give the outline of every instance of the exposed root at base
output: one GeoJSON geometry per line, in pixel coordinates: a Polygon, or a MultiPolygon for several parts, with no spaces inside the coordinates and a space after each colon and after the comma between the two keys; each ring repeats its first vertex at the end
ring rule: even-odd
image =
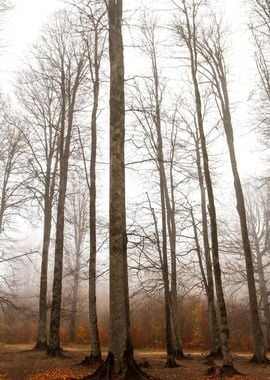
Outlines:
{"type": "Polygon", "coordinates": [[[32,349],[28,350],[29,352],[38,351],[47,351],[48,347],[48,344],[45,342],[38,341],[34,347],[32,349]]]}
{"type": "Polygon", "coordinates": [[[172,358],[167,358],[167,360],[164,366],[164,368],[173,368],[182,367],[172,358]]]}
{"type": "Polygon", "coordinates": [[[264,358],[260,359],[255,355],[251,358],[250,363],[257,364],[265,364],[269,365],[270,363],[270,361],[265,355],[264,358]]]}
{"type": "Polygon", "coordinates": [[[206,369],[206,376],[216,376],[219,378],[217,379],[222,379],[224,375],[225,376],[232,377],[236,375],[243,375],[238,371],[236,370],[234,366],[228,366],[225,365],[221,366],[212,366],[206,369]]]}
{"type": "Polygon", "coordinates": [[[212,351],[208,354],[206,355],[206,359],[222,359],[223,357],[221,349],[220,348],[216,351],[212,351]]]}
{"type": "Polygon", "coordinates": [[[177,350],[176,355],[176,359],[179,360],[187,360],[187,359],[191,360],[193,359],[189,356],[191,355],[185,355],[183,351],[181,350],[177,350]]]}
{"type": "MultiPolygon", "coordinates": [[[[85,380],[143,380],[160,380],[147,374],[141,370],[133,358],[128,358],[126,364],[125,370],[119,375],[114,373],[113,362],[113,356],[110,352],[105,362],[98,367],[98,369],[91,374],[82,378],[85,380]]],[[[75,380],[77,379],[72,379],[75,380]]]]}
{"type": "Polygon", "coordinates": [[[101,365],[104,362],[101,356],[101,354],[96,356],[97,355],[90,354],[90,356],[86,356],[82,362],[81,361],[80,365],[91,366],[101,365]]]}
{"type": "Polygon", "coordinates": [[[63,352],[63,349],[59,348],[48,348],[46,353],[47,353],[48,356],[53,357],[57,357],[61,358],[62,357],[66,357],[63,352]]]}

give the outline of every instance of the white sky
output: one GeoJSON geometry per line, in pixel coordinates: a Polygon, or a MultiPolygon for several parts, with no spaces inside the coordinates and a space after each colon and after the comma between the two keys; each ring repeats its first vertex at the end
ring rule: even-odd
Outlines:
{"type": "MultiPolygon", "coordinates": [[[[3,31],[3,42],[6,46],[0,57],[0,87],[3,92],[11,92],[12,87],[10,83],[12,82],[15,73],[18,71],[29,46],[37,39],[43,23],[47,21],[49,15],[55,10],[64,4],[59,0],[13,0],[14,10],[7,14],[6,21],[3,31]]],[[[214,0],[214,4],[220,4],[224,9],[233,32],[232,44],[231,79],[232,98],[236,111],[234,116],[234,120],[236,125],[247,123],[247,100],[253,84],[251,79],[254,75],[254,62],[246,24],[247,20],[245,12],[246,12],[243,0],[214,0]]],[[[254,145],[254,136],[244,139],[243,142],[238,148],[239,167],[243,174],[248,174],[255,171],[259,164],[257,153],[253,154],[253,151],[257,149],[254,145]]],[[[143,0],[139,1],[133,0],[124,0],[125,9],[133,9],[137,7],[145,5],[163,10],[171,8],[169,0],[143,0]]],[[[241,133],[246,134],[250,128],[241,128],[241,133]]]]}

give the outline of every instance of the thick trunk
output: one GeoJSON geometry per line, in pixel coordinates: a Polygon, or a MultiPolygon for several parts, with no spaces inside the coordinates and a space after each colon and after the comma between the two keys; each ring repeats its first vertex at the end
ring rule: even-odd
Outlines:
{"type": "Polygon", "coordinates": [[[109,0],[108,6],[109,28],[110,82],[110,232],[109,236],[110,244],[109,250],[110,258],[110,277],[109,281],[110,289],[110,334],[109,353],[106,361],[92,375],[85,377],[88,379],[111,379],[118,376],[122,379],[130,380],[137,379],[146,379],[150,377],[143,374],[136,364],[133,359],[133,349],[131,343],[129,331],[128,279],[127,276],[127,248],[126,225],[125,196],[124,142],[125,132],[125,111],[124,88],[124,67],[123,52],[122,29],[122,0],[109,0]]]}
{"type": "Polygon", "coordinates": [[[126,370],[127,364],[125,360],[125,356],[129,350],[129,334],[127,316],[127,311],[126,288],[128,285],[126,282],[126,271],[125,267],[127,251],[126,238],[125,203],[125,182],[124,159],[125,114],[124,83],[123,46],[121,29],[122,17],[122,1],[117,1],[109,0],[109,44],[111,76],[110,77],[110,341],[109,350],[113,357],[113,372],[119,374],[126,370]]]}

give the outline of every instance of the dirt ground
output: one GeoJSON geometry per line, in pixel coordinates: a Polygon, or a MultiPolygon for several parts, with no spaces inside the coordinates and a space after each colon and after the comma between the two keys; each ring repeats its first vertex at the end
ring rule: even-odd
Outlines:
{"type": "MultiPolygon", "coordinates": [[[[78,379],[90,373],[94,370],[77,364],[88,354],[88,350],[86,346],[70,347],[65,347],[65,358],[48,358],[45,353],[29,351],[32,347],[28,345],[0,345],[0,379],[11,380],[21,380],[25,379],[34,380],[46,379],[53,380],[70,379],[74,378],[78,379]]],[[[205,353],[189,353],[190,358],[179,362],[180,368],[170,369],[164,368],[165,357],[164,353],[154,351],[150,352],[146,351],[140,351],[135,354],[138,363],[147,360],[152,368],[145,370],[150,374],[157,377],[162,380],[171,380],[175,379],[184,380],[193,380],[218,379],[218,376],[205,376],[208,365],[205,362],[205,353]]],[[[235,366],[242,375],[234,376],[233,379],[260,380],[270,380],[270,366],[255,365],[248,362],[249,356],[242,354],[237,354],[235,357],[235,366]]]]}

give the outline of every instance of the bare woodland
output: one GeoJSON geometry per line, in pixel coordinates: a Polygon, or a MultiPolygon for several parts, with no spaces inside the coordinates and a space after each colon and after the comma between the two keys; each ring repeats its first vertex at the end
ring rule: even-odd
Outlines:
{"type": "MultiPolygon", "coordinates": [[[[236,353],[244,352],[248,359],[246,367],[266,370],[258,379],[269,377],[270,321],[270,186],[269,182],[270,36],[270,4],[268,0],[247,0],[241,9],[250,46],[250,59],[254,68],[252,81],[245,87],[245,113],[237,110],[242,107],[234,66],[233,33],[221,5],[213,0],[173,0],[157,5],[139,6],[126,0],[67,0],[50,18],[23,58],[12,87],[12,96],[0,91],[0,256],[1,272],[0,302],[1,308],[0,345],[26,344],[32,360],[67,359],[66,347],[84,347],[81,357],[74,355],[83,370],[80,374],[60,374],[50,378],[117,379],[224,378],[241,376],[243,371],[236,353]],[[243,173],[240,160],[250,135],[256,148],[258,171],[243,173]],[[205,361],[205,369],[198,369],[200,377],[184,374],[182,366],[190,367],[193,358],[205,361]],[[162,353],[162,366],[156,367],[140,357],[147,351],[162,353]]],[[[2,32],[15,4],[0,0],[0,21],[2,32]]],[[[6,378],[32,378],[29,373],[6,378]]]]}

